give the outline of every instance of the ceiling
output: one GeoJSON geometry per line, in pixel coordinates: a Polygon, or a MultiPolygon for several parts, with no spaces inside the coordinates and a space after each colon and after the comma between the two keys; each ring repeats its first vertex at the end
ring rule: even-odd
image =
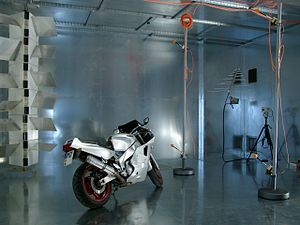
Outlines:
{"type": "MultiPolygon", "coordinates": [[[[192,13],[197,8],[193,18],[201,20],[205,22],[218,22],[223,24],[218,26],[209,24],[195,23],[190,31],[190,39],[194,41],[203,41],[223,44],[236,45],[244,45],[268,34],[268,21],[250,12],[230,12],[218,9],[201,6],[189,5],[166,5],[146,2],[143,0],[40,0],[16,0],[12,1],[8,0],[0,0],[0,12],[10,14],[23,10],[26,6],[34,15],[53,16],[56,22],[58,32],[66,30],[72,31],[91,32],[112,32],[138,35],[145,39],[156,38],[181,39],[183,36],[183,30],[179,22],[181,14],[186,11],[192,13]]],[[[283,13],[284,20],[288,20],[285,31],[300,24],[300,0],[284,0],[283,13]]],[[[198,0],[193,2],[216,3],[221,5],[227,3],[236,4],[240,4],[248,6],[257,0],[198,0]]],[[[261,11],[273,11],[275,17],[277,10],[271,9],[267,3],[276,0],[264,0],[255,7],[260,7],[261,11]]],[[[186,2],[186,0],[168,0],[172,2],[186,2]]]]}

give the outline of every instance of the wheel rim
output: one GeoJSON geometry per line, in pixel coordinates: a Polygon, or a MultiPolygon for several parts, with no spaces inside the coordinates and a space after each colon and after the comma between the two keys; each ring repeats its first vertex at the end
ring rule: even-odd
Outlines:
{"type": "Polygon", "coordinates": [[[83,176],[83,187],[86,194],[90,199],[97,202],[101,202],[105,200],[109,197],[111,190],[111,185],[106,184],[101,186],[96,182],[100,179],[104,177],[104,175],[103,173],[99,174],[101,175],[100,178],[95,178],[93,175],[98,169],[94,167],[90,166],[88,166],[85,170],[83,176]]]}

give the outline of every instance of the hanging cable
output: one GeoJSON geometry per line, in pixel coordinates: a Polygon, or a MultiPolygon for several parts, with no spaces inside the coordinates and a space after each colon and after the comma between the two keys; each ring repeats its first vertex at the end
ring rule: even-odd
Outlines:
{"type": "MultiPolygon", "coordinates": [[[[157,0],[143,0],[146,2],[161,4],[168,5],[181,5],[185,6],[190,5],[196,5],[195,9],[194,9],[192,14],[194,15],[199,7],[200,6],[204,6],[230,12],[250,12],[255,14],[269,21],[268,44],[270,59],[272,70],[275,71],[275,65],[273,57],[272,49],[271,44],[271,29],[272,23],[276,25],[277,21],[276,18],[272,17],[272,14],[266,15],[257,8],[254,8],[261,4],[270,8],[278,7],[276,1],[272,0],[266,0],[264,1],[260,0],[256,0],[252,3],[250,5],[248,9],[217,6],[216,5],[200,2],[169,2],[157,0]]],[[[229,103],[227,102],[230,94],[229,91],[223,107],[223,139],[222,158],[224,162],[230,162],[244,159],[243,158],[230,160],[225,160],[224,156],[225,146],[224,148],[225,142],[224,138],[225,132],[225,127],[224,123],[225,115],[225,111],[226,107],[229,103]]],[[[289,164],[290,158],[287,143],[287,141],[283,116],[282,101],[280,86],[280,81],[278,87],[280,93],[279,100],[281,115],[284,137],[286,148],[286,152],[288,159],[289,164]]],[[[280,66],[282,62],[284,54],[284,46],[281,41],[279,48],[281,53],[279,62],[280,66]]],[[[281,22],[292,23],[300,23],[300,20],[285,20],[281,22]]],[[[246,1],[238,0],[238,2],[245,4],[250,4],[246,1]]],[[[184,68],[190,72],[193,72],[193,64],[192,69],[184,68]]],[[[188,86],[191,84],[192,78],[191,76],[188,86]]],[[[279,122],[277,117],[275,122],[279,122]]],[[[193,63],[193,56],[192,58],[192,65],[193,63]]],[[[279,77],[279,74],[275,75],[279,77]]],[[[277,141],[279,140],[274,140],[277,141]]]]}
{"type": "Polygon", "coordinates": [[[222,159],[224,163],[225,161],[225,163],[237,161],[246,160],[246,158],[241,158],[226,160],[225,157],[225,116],[226,106],[231,104],[227,102],[229,101],[228,100],[230,96],[230,91],[228,91],[223,107],[222,116],[222,159]]]}
{"type": "Polygon", "coordinates": [[[226,107],[227,105],[231,105],[232,108],[234,106],[231,104],[235,104],[237,103],[232,103],[232,98],[230,95],[235,82],[239,79],[240,79],[242,74],[241,73],[239,68],[237,68],[232,72],[233,77],[227,90],[227,94],[224,102],[222,114],[222,158],[223,162],[227,163],[230,162],[238,161],[242,160],[246,160],[248,158],[241,158],[226,160],[225,157],[225,115],[226,107]]]}
{"type": "MultiPolygon", "coordinates": [[[[143,0],[146,2],[159,4],[168,5],[179,5],[183,6],[194,5],[204,6],[212,8],[230,12],[248,12],[253,13],[263,18],[268,20],[272,20],[273,18],[264,14],[257,8],[253,9],[249,7],[250,8],[236,8],[219,6],[211,4],[200,2],[172,2],[156,0],[143,0]]],[[[246,2],[245,3],[246,5],[246,2]]]]}
{"type": "Polygon", "coordinates": [[[190,77],[189,81],[187,85],[187,87],[188,89],[191,84],[193,80],[194,74],[194,59],[193,54],[191,50],[188,51],[191,56],[191,63],[192,65],[190,70],[188,66],[188,70],[190,74],[189,78],[190,77]]]}
{"type": "Polygon", "coordinates": [[[268,37],[268,45],[270,60],[273,73],[274,71],[275,73],[275,65],[273,57],[271,42],[271,21],[269,21],[268,37]]]}
{"type": "MultiPolygon", "coordinates": [[[[289,149],[288,147],[287,136],[285,126],[284,117],[282,99],[281,82],[279,82],[279,103],[281,118],[282,127],[283,131],[283,134],[285,146],[287,158],[287,164],[286,168],[281,174],[285,172],[288,167],[289,169],[290,159],[289,149]]],[[[280,46],[281,52],[279,65],[281,69],[281,67],[284,56],[285,51],[283,50],[285,49],[284,46],[283,42],[284,40],[284,25],[283,27],[282,36],[280,46]]]]}

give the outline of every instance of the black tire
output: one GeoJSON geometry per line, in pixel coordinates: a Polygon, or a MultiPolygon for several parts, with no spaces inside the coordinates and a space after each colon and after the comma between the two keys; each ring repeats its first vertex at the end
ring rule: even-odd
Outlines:
{"type": "Polygon", "coordinates": [[[106,176],[106,173],[91,165],[85,163],[80,165],[75,172],[73,178],[72,184],[74,193],[78,201],[83,205],[89,208],[97,208],[101,207],[109,200],[112,190],[112,186],[110,182],[105,184],[104,186],[99,186],[96,181],[106,176]],[[97,178],[94,176],[97,175],[97,178]]]}
{"type": "Polygon", "coordinates": [[[161,188],[163,185],[163,179],[159,169],[156,164],[153,160],[151,156],[150,158],[150,162],[152,167],[152,170],[147,173],[149,177],[152,182],[157,188],[161,188]]]}

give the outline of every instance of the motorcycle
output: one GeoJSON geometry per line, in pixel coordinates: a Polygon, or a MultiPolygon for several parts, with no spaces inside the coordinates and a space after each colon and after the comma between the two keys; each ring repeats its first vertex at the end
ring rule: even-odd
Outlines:
{"type": "Polygon", "coordinates": [[[72,185],[75,196],[80,203],[89,208],[98,208],[104,205],[109,199],[114,188],[125,187],[145,180],[147,175],[155,186],[159,188],[163,186],[163,180],[159,166],[155,159],[151,153],[155,137],[151,131],[144,126],[150,121],[147,116],[141,123],[136,120],[131,121],[123,125],[118,126],[113,135],[109,137],[104,147],[93,143],[83,142],[76,138],[69,140],[63,145],[64,157],[64,165],[67,166],[71,164],[74,159],[78,159],[83,162],[76,170],[73,177],[72,185]]]}

